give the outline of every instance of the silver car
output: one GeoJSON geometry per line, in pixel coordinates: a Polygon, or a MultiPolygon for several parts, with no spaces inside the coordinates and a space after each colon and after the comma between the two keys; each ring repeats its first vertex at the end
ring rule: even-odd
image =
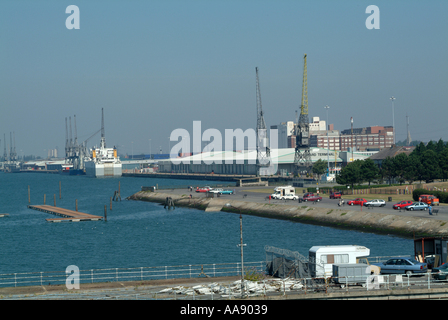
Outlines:
{"type": "Polygon", "coordinates": [[[418,210],[427,210],[429,208],[428,204],[421,202],[416,202],[404,208],[409,211],[418,210]]]}
{"type": "Polygon", "coordinates": [[[387,204],[386,203],[384,200],[380,199],[375,199],[364,203],[364,206],[368,207],[372,206],[371,207],[375,206],[378,207],[383,207],[387,204]]]}
{"type": "Polygon", "coordinates": [[[423,273],[427,272],[427,264],[419,262],[412,258],[400,257],[390,259],[385,262],[381,263],[374,263],[373,265],[379,266],[381,269],[381,274],[389,274],[393,273],[398,274],[405,274],[409,275],[415,273],[423,273]]]}

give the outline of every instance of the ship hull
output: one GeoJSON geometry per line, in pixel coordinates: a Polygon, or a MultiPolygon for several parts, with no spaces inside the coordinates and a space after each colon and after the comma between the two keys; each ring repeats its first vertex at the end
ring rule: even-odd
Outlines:
{"type": "Polygon", "coordinates": [[[92,177],[113,177],[122,176],[122,164],[120,163],[96,163],[93,161],[86,161],[85,164],[86,175],[92,177]]]}

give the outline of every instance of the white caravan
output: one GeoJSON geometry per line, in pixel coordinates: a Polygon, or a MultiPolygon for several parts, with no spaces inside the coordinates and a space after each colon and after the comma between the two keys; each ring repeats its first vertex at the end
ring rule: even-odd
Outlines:
{"type": "Polygon", "coordinates": [[[315,278],[322,277],[331,277],[333,274],[333,264],[356,264],[359,258],[367,258],[370,254],[370,249],[363,246],[355,245],[331,245],[327,246],[314,246],[309,249],[309,259],[310,263],[309,265],[311,273],[311,277],[315,278]]]}

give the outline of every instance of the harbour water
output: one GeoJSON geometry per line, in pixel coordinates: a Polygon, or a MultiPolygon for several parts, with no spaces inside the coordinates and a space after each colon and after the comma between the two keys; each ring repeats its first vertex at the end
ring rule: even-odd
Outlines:
{"type": "MultiPolygon", "coordinates": [[[[177,186],[189,184],[195,186],[207,185],[220,182],[124,177],[116,178],[89,178],[85,176],[66,176],[54,174],[24,173],[14,174],[0,173],[0,213],[9,213],[8,217],[0,218],[0,273],[63,271],[70,265],[77,265],[81,270],[109,268],[144,267],[236,262],[240,261],[240,230],[239,215],[225,212],[209,212],[181,207],[168,211],[158,204],[124,199],[140,190],[141,186],[177,186]],[[30,186],[31,204],[42,205],[46,194],[46,204],[52,205],[56,194],[56,206],[75,210],[75,201],[78,200],[78,211],[103,216],[107,204],[107,221],[49,223],[45,219],[55,217],[49,214],[28,209],[28,186],[30,186]],[[122,201],[113,202],[113,210],[109,208],[110,199],[118,188],[120,181],[122,201]],[[61,182],[62,198],[59,200],[59,182],[61,182]]],[[[244,215],[243,217],[244,261],[261,261],[265,259],[264,245],[298,251],[307,257],[310,246],[317,245],[352,244],[363,245],[371,249],[371,256],[387,256],[413,253],[413,241],[399,237],[358,232],[244,215]]]]}

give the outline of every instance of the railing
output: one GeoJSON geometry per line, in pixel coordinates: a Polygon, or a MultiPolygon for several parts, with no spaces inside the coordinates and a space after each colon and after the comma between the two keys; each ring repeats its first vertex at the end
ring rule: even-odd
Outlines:
{"type": "MultiPolygon", "coordinates": [[[[136,281],[166,279],[209,277],[217,277],[241,275],[241,263],[226,263],[222,264],[209,264],[191,265],[169,266],[149,267],[127,268],[94,269],[84,270],[79,270],[79,283],[109,282],[120,281],[136,281]]],[[[0,287],[47,285],[65,284],[69,275],[66,271],[51,271],[49,272],[41,272],[19,273],[0,274],[0,287]]],[[[244,270],[251,269],[264,274],[265,262],[260,260],[259,262],[244,262],[244,270]]]]}

